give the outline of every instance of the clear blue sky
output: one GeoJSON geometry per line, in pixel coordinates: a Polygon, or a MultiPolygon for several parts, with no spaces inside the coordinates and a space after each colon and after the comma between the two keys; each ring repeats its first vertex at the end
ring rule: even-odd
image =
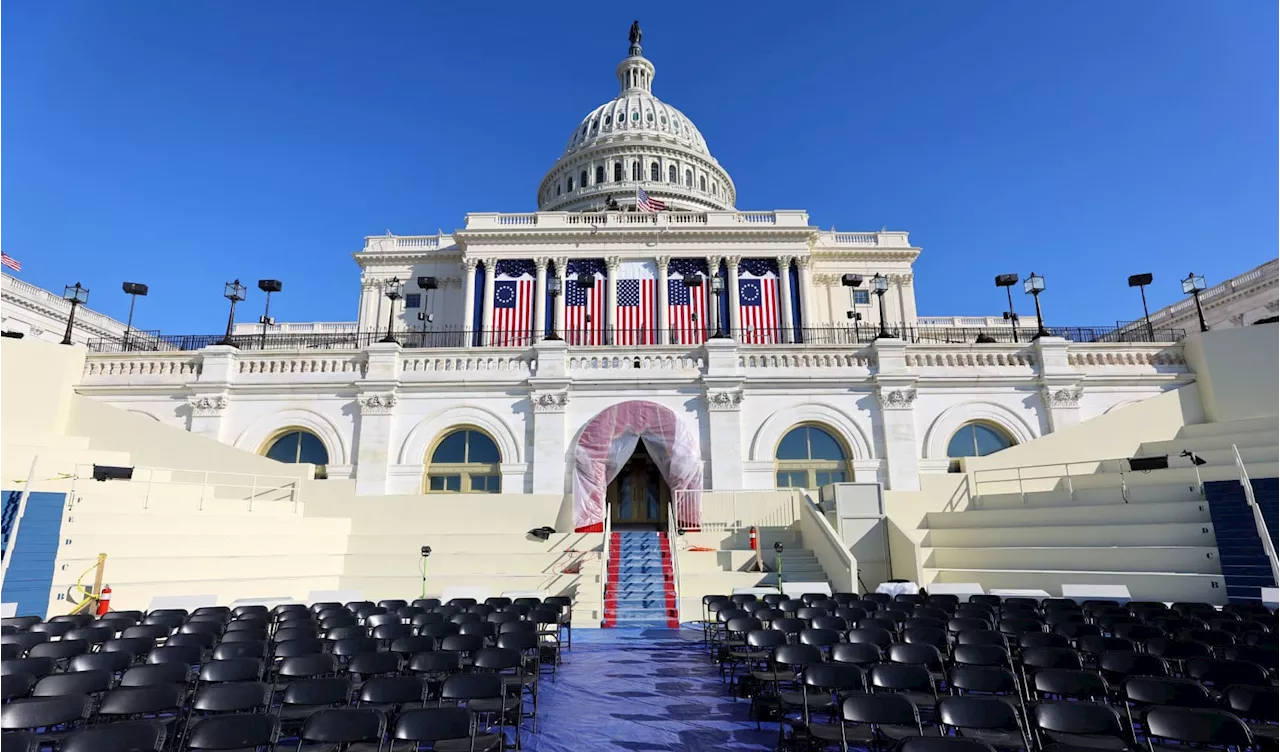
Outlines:
{"type": "MultiPolygon", "coordinates": [[[[416,234],[460,227],[467,211],[531,211],[537,185],[584,113],[615,95],[614,65],[624,56],[635,4],[557,5],[513,3],[18,0],[5,4],[2,43],[3,249],[26,265],[20,277],[55,291],[78,280],[92,289],[90,306],[122,318],[127,310],[121,280],[148,282],[152,296],[139,306],[137,324],[171,333],[217,332],[225,321],[224,280],[279,277],[286,289],[272,301],[279,320],[353,320],[359,273],[350,256],[370,233],[416,234]]],[[[1046,274],[1045,316],[1054,324],[1104,324],[1140,315],[1140,303],[1124,284],[1129,273],[1154,272],[1153,308],[1180,298],[1178,280],[1192,269],[1216,283],[1277,254],[1277,7],[1275,2],[1179,0],[1073,2],[677,3],[642,12],[645,54],[656,64],[655,94],[689,114],[735,181],[743,209],[804,208],[816,225],[846,230],[905,229],[924,250],[915,270],[921,314],[998,314],[1004,303],[991,278],[1001,272],[1046,274]]],[[[241,320],[257,317],[262,295],[253,289],[241,320]]]]}

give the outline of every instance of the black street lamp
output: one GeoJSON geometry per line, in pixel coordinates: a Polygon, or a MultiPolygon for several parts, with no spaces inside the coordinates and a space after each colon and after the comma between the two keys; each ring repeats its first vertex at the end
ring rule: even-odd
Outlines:
{"type": "Polygon", "coordinates": [[[129,351],[129,342],[131,330],[131,324],[137,296],[147,296],[148,292],[148,286],[140,283],[124,282],[122,286],[125,293],[131,296],[131,302],[124,336],[123,347],[124,351],[129,351]]]}
{"type": "Polygon", "coordinates": [[[553,275],[547,280],[548,288],[553,301],[552,308],[551,332],[544,338],[549,341],[558,341],[562,339],[559,333],[559,318],[558,313],[559,309],[558,300],[563,291],[561,278],[557,275],[553,275]]]}
{"type": "Polygon", "coordinates": [[[257,281],[258,288],[266,294],[266,301],[263,316],[259,318],[262,328],[260,343],[260,349],[265,349],[267,332],[269,326],[274,326],[274,320],[269,315],[270,297],[273,292],[280,292],[282,289],[282,282],[278,280],[265,279],[257,281]]]}
{"type": "Polygon", "coordinates": [[[715,297],[715,305],[713,310],[715,322],[715,333],[710,337],[714,339],[725,339],[729,336],[724,330],[723,324],[721,320],[721,298],[725,291],[725,281],[718,271],[715,275],[711,277],[711,290],[715,297]]]}
{"type": "Polygon", "coordinates": [[[1153,329],[1150,318],[1148,306],[1145,296],[1145,286],[1151,284],[1153,280],[1153,275],[1149,273],[1128,276],[1128,287],[1139,287],[1142,299],[1144,312],[1144,318],[1149,337],[1148,341],[1153,342],[1155,341],[1153,329]]]}
{"type": "Polygon", "coordinates": [[[237,278],[236,280],[224,284],[224,297],[231,301],[229,316],[224,337],[218,344],[235,347],[232,336],[236,303],[245,300],[246,289],[237,278]]]}
{"type": "Polygon", "coordinates": [[[884,300],[884,296],[888,289],[888,278],[878,272],[872,279],[872,291],[879,297],[880,326],[880,330],[876,337],[877,339],[886,338],[892,338],[887,329],[886,312],[884,300]]]}
{"type": "Polygon", "coordinates": [[[383,343],[393,343],[397,341],[393,335],[393,325],[395,310],[395,304],[402,296],[402,289],[403,285],[396,276],[386,282],[385,294],[389,301],[388,324],[386,335],[379,341],[383,343]]]}
{"type": "Polygon", "coordinates": [[[1004,313],[1004,319],[1010,322],[1012,327],[1013,342],[1018,344],[1018,317],[1014,309],[1011,292],[1011,288],[1018,283],[1020,277],[1016,274],[1000,274],[995,277],[995,285],[1006,289],[1009,309],[1004,313]]]}
{"type": "Polygon", "coordinates": [[[855,335],[855,342],[857,342],[859,334],[859,323],[862,317],[860,313],[855,310],[857,303],[855,289],[861,287],[864,280],[862,274],[843,274],[841,279],[842,285],[850,289],[850,308],[847,312],[847,319],[854,321],[855,335]]]}
{"type": "Polygon", "coordinates": [[[1206,285],[1204,277],[1191,272],[1186,279],[1182,280],[1182,289],[1184,293],[1193,295],[1196,305],[1201,332],[1206,332],[1210,329],[1206,323],[1200,298],[1200,294],[1206,287],[1206,285]]]}
{"type": "Polygon", "coordinates": [[[1041,307],[1039,301],[1039,294],[1045,290],[1045,284],[1044,277],[1032,272],[1024,282],[1024,293],[1033,295],[1035,302],[1037,321],[1037,331],[1032,340],[1051,335],[1044,327],[1041,307]]]}
{"type": "Polygon", "coordinates": [[[73,345],[72,338],[73,325],[77,307],[87,302],[88,295],[90,291],[78,282],[73,286],[66,286],[63,297],[70,303],[71,308],[64,337],[60,343],[64,345],[73,345]]]}

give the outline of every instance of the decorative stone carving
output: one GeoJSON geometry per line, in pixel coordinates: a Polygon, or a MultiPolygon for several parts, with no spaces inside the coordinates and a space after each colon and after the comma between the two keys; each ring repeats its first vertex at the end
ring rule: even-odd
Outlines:
{"type": "Polygon", "coordinates": [[[470,257],[462,259],[463,266],[468,274],[474,274],[479,262],[478,258],[470,257]]]}
{"type": "Polygon", "coordinates": [[[660,270],[666,269],[669,265],[672,257],[663,255],[665,256],[657,256],[654,258],[657,268],[660,270]]]}
{"type": "Polygon", "coordinates": [[[609,271],[614,272],[618,269],[621,263],[621,258],[618,256],[610,256],[605,259],[606,266],[609,271]]]}
{"type": "Polygon", "coordinates": [[[742,260],[742,257],[738,255],[733,255],[724,257],[727,267],[731,270],[736,270],[739,266],[742,260]]]}
{"type": "Polygon", "coordinates": [[[1265,305],[1265,309],[1270,313],[1274,314],[1280,311],[1280,301],[1268,301],[1265,305]]]}
{"type": "Polygon", "coordinates": [[[1242,313],[1240,314],[1235,314],[1230,316],[1229,320],[1232,325],[1236,327],[1242,327],[1244,324],[1244,314],[1242,313]]]}
{"type": "Polygon", "coordinates": [[[896,409],[900,410],[911,409],[917,396],[917,390],[913,388],[890,389],[880,388],[877,394],[881,409],[896,409]]]}
{"type": "Polygon", "coordinates": [[[714,411],[723,411],[738,410],[743,402],[744,396],[742,389],[727,389],[727,390],[708,391],[706,398],[709,410],[714,411]]]}
{"type": "Polygon", "coordinates": [[[826,287],[834,286],[840,282],[840,275],[827,273],[816,273],[812,275],[812,280],[815,285],[826,287]]]}
{"type": "Polygon", "coordinates": [[[397,404],[397,396],[393,393],[373,393],[359,396],[358,401],[362,415],[389,415],[397,404]]]}
{"type": "Polygon", "coordinates": [[[459,277],[445,277],[440,280],[441,286],[446,288],[461,289],[463,285],[463,280],[459,277]]]}
{"type": "Polygon", "coordinates": [[[548,392],[531,394],[530,399],[534,412],[547,413],[565,412],[569,399],[568,391],[559,391],[557,392],[548,392]]]}
{"type": "Polygon", "coordinates": [[[801,270],[809,269],[812,264],[812,257],[807,255],[799,256],[796,259],[797,264],[801,270]]]}
{"type": "Polygon", "coordinates": [[[224,395],[204,395],[189,398],[188,402],[192,408],[193,415],[199,417],[212,417],[219,416],[229,403],[224,395]]]}
{"type": "Polygon", "coordinates": [[[543,270],[547,268],[551,260],[546,257],[536,257],[534,260],[535,268],[539,270],[543,270]]]}
{"type": "Polygon", "coordinates": [[[1045,388],[1043,391],[1043,401],[1051,408],[1074,408],[1078,407],[1083,391],[1080,387],[1064,387],[1059,389],[1045,388]]]}

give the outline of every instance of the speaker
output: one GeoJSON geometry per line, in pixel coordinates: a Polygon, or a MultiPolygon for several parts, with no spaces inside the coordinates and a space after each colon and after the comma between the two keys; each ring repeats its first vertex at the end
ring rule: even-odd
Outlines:
{"type": "Polygon", "coordinates": [[[109,466],[95,465],[93,467],[92,476],[95,481],[118,480],[129,480],[132,478],[134,469],[131,467],[109,466]]]}
{"type": "Polygon", "coordinates": [[[1168,455],[1160,455],[1162,456],[1142,457],[1133,457],[1128,460],[1131,471],[1140,471],[1144,472],[1162,469],[1168,469],[1168,455]]]}

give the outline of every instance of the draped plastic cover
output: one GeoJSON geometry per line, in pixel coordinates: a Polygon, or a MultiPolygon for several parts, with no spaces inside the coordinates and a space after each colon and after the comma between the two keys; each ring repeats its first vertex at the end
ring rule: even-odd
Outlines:
{"type": "MultiPolygon", "coordinates": [[[[632,455],[638,441],[643,440],[646,448],[672,492],[702,488],[702,464],[699,439],[694,429],[668,408],[647,401],[627,401],[604,410],[585,426],[574,449],[573,464],[574,525],[577,532],[601,531],[604,521],[606,489],[632,455]]],[[[694,505],[681,509],[680,514],[693,519],[679,519],[680,524],[697,527],[701,511],[694,505]]]]}

